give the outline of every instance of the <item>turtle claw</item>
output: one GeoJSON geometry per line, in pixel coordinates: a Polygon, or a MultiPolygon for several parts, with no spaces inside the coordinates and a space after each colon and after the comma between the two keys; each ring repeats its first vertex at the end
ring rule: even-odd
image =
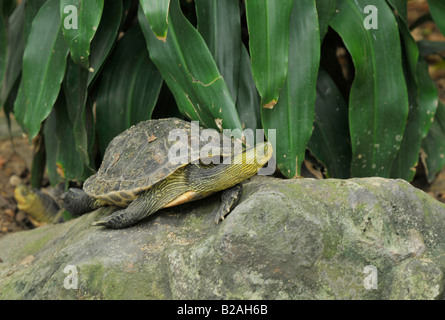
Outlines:
{"type": "Polygon", "coordinates": [[[93,226],[105,226],[107,222],[108,221],[103,221],[104,220],[100,221],[96,221],[91,224],[93,226]]]}
{"type": "Polygon", "coordinates": [[[224,220],[225,219],[225,215],[226,215],[231,211],[226,212],[226,210],[221,210],[221,208],[218,208],[218,210],[216,210],[215,221],[216,224],[220,223],[219,222],[224,220]]]}
{"type": "Polygon", "coordinates": [[[109,217],[101,220],[95,221],[90,225],[95,226],[99,226],[112,227],[112,223],[109,221],[113,220],[109,217]]]}
{"type": "Polygon", "coordinates": [[[241,185],[237,185],[233,187],[224,191],[223,192],[221,198],[222,199],[220,207],[219,207],[213,212],[216,212],[215,217],[215,223],[218,225],[219,221],[223,221],[225,218],[237,204],[239,200],[240,196],[242,192],[242,187],[241,185]]]}
{"type": "Polygon", "coordinates": [[[127,226],[122,226],[118,218],[116,219],[117,216],[115,216],[111,215],[111,216],[106,217],[101,220],[96,221],[92,223],[92,226],[102,226],[110,228],[119,229],[127,226]]]}

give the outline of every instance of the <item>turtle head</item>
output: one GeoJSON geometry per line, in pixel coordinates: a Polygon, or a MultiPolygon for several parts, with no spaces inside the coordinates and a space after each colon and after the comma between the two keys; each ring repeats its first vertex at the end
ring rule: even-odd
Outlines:
{"type": "Polygon", "coordinates": [[[273,152],[273,148],[271,142],[261,142],[254,147],[250,148],[239,154],[235,155],[232,159],[232,163],[225,168],[220,170],[227,171],[223,174],[221,179],[225,179],[229,180],[232,185],[236,184],[245,180],[258,173],[259,170],[269,161],[272,156],[273,152]]]}
{"type": "Polygon", "coordinates": [[[255,152],[253,155],[249,155],[249,150],[245,151],[248,153],[248,157],[253,157],[253,159],[257,162],[261,169],[271,158],[273,153],[273,149],[272,144],[268,141],[265,142],[259,143],[253,148],[255,152]]]}
{"type": "Polygon", "coordinates": [[[273,148],[271,142],[265,141],[267,142],[262,142],[257,144],[256,146],[246,150],[242,153],[237,155],[233,158],[233,164],[241,164],[247,167],[252,167],[250,168],[258,170],[262,167],[269,161],[272,156],[273,152],[273,148]]]}
{"type": "Polygon", "coordinates": [[[248,149],[230,158],[230,163],[226,162],[217,166],[203,170],[198,166],[187,167],[187,171],[186,173],[188,182],[194,191],[201,192],[215,192],[229,188],[255,175],[270,159],[273,153],[273,148],[271,142],[264,142],[256,144],[256,146],[248,149]]]}

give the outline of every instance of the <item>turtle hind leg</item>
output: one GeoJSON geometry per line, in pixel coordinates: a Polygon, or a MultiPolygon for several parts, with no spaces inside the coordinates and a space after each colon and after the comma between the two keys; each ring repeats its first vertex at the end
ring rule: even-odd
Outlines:
{"type": "Polygon", "coordinates": [[[242,191],[242,186],[243,185],[239,184],[231,188],[227,189],[222,192],[221,199],[221,203],[219,207],[215,210],[214,209],[215,219],[215,223],[219,223],[219,221],[224,220],[225,216],[229,214],[232,209],[238,204],[242,191]]]}
{"type": "Polygon", "coordinates": [[[156,202],[148,201],[146,200],[150,199],[154,200],[154,197],[151,196],[151,192],[147,192],[142,195],[131,203],[128,207],[114,212],[110,215],[105,217],[98,221],[93,222],[93,226],[104,226],[110,228],[117,229],[121,229],[126,228],[132,225],[155,212],[160,209],[165,205],[160,201],[156,202]],[[148,204],[150,203],[154,204],[151,206],[148,204]]]}
{"type": "Polygon", "coordinates": [[[143,193],[131,203],[129,204],[127,208],[116,211],[112,214],[92,224],[96,226],[105,226],[110,228],[119,229],[126,228],[145,218],[163,208],[186,191],[182,183],[175,183],[175,181],[163,180],[148,190],[143,193]]]}

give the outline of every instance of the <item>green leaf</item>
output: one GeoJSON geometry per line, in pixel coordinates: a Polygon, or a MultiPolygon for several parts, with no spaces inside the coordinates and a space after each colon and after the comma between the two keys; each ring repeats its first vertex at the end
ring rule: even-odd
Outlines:
{"type": "Polygon", "coordinates": [[[0,7],[3,6],[2,11],[0,12],[0,16],[2,13],[5,18],[10,16],[18,4],[16,0],[3,0],[2,3],[1,5],[0,3],[0,7]]]}
{"type": "Polygon", "coordinates": [[[236,106],[243,129],[248,128],[254,130],[262,128],[261,119],[261,99],[255,85],[251,68],[250,57],[244,45],[241,45],[241,55],[239,77],[239,83],[236,106]]]}
{"type": "Polygon", "coordinates": [[[40,129],[41,122],[48,116],[51,111],[53,105],[56,100],[60,90],[60,85],[64,77],[66,61],[68,50],[62,34],[58,0],[48,0],[41,8],[34,20],[32,26],[24,53],[23,62],[22,84],[14,108],[15,113],[23,117],[22,122],[29,134],[30,139],[36,136],[40,129]]]}
{"type": "Polygon", "coordinates": [[[5,103],[13,86],[19,75],[21,70],[23,53],[25,45],[24,44],[23,34],[25,18],[25,2],[22,2],[9,18],[9,24],[7,38],[8,47],[7,48],[6,63],[7,61],[4,78],[0,76],[0,108],[5,103]],[[3,79],[3,85],[1,85],[1,79],[3,79]]]}
{"type": "Polygon", "coordinates": [[[351,167],[351,176],[378,176],[389,177],[392,165],[401,143],[408,113],[408,103],[407,90],[402,69],[402,60],[399,33],[393,13],[384,0],[376,0],[372,2],[378,9],[378,28],[367,30],[364,25],[364,18],[370,15],[364,14],[364,7],[369,4],[369,0],[345,0],[338,2],[338,7],[333,19],[331,25],[342,38],[347,49],[351,54],[355,69],[355,77],[352,84],[349,100],[349,120],[353,155],[351,167]]]}
{"type": "Polygon", "coordinates": [[[422,142],[422,147],[421,158],[425,168],[428,182],[431,183],[434,179],[435,174],[439,172],[445,165],[445,106],[443,103],[439,102],[434,121],[426,138],[422,142]]]}
{"type": "Polygon", "coordinates": [[[342,95],[334,82],[326,71],[320,69],[317,82],[317,94],[315,108],[315,117],[313,133],[309,142],[308,147],[311,152],[326,168],[328,177],[347,179],[350,175],[351,150],[348,126],[348,111],[346,103],[342,95]]]}
{"type": "Polygon", "coordinates": [[[204,41],[197,30],[193,27],[183,15],[180,8],[178,0],[172,0],[170,7],[168,35],[166,42],[158,41],[149,27],[148,22],[143,12],[139,10],[138,18],[146,40],[150,57],[160,72],[175,97],[179,110],[190,119],[200,121],[201,126],[213,128],[239,129],[241,134],[241,124],[232,98],[224,80],[218,71],[217,67],[204,41]]]}
{"type": "Polygon", "coordinates": [[[41,189],[43,180],[45,174],[46,152],[42,135],[39,135],[37,140],[33,142],[33,149],[34,149],[31,168],[31,172],[30,183],[33,188],[41,189]]]}
{"type": "Polygon", "coordinates": [[[24,83],[23,78],[22,78],[19,85],[16,98],[14,102],[14,107],[13,107],[15,119],[22,129],[22,130],[26,132],[26,128],[24,122],[26,111],[27,98],[25,92],[24,87],[24,83]]]}
{"type": "Polygon", "coordinates": [[[406,58],[410,73],[410,77],[417,83],[417,69],[419,54],[419,50],[417,44],[410,31],[407,22],[407,4],[405,0],[388,0],[391,6],[400,14],[395,16],[399,27],[399,31],[403,41],[404,49],[402,53],[406,58]]]}
{"type": "Polygon", "coordinates": [[[249,33],[249,44],[252,63],[252,68],[254,79],[262,100],[261,105],[265,108],[273,108],[278,101],[280,90],[283,86],[288,70],[289,38],[289,21],[294,0],[246,0],[246,14],[249,33]]]}
{"type": "Polygon", "coordinates": [[[103,70],[99,90],[97,96],[96,114],[97,120],[97,132],[100,150],[103,155],[106,148],[111,140],[117,135],[128,128],[132,125],[144,120],[150,119],[153,110],[155,106],[162,83],[162,78],[154,65],[150,60],[147,52],[143,35],[138,25],[135,25],[125,33],[124,37],[118,42],[108,62],[103,70]]]}
{"type": "Polygon", "coordinates": [[[240,18],[239,1],[235,0],[220,1],[216,0],[196,0],[196,8],[198,24],[198,30],[205,41],[214,59],[221,74],[227,85],[232,97],[235,102],[237,111],[243,128],[257,129],[261,128],[260,111],[260,98],[253,78],[250,59],[249,55],[241,40],[241,25],[240,18]]]}
{"type": "Polygon", "coordinates": [[[90,66],[89,60],[90,50],[90,44],[95,34],[100,22],[104,4],[104,0],[60,0],[60,14],[62,18],[63,26],[62,28],[64,36],[69,48],[72,60],[76,63],[88,69],[90,66]]]}
{"type": "Polygon", "coordinates": [[[24,37],[25,43],[27,42],[31,29],[33,21],[40,9],[47,1],[48,0],[25,0],[25,16],[24,37]]]}
{"type": "Polygon", "coordinates": [[[225,81],[233,99],[233,101],[237,101],[239,74],[240,73],[241,41],[241,27],[239,5],[239,0],[227,0],[223,1],[213,0],[196,0],[196,8],[198,23],[198,30],[205,41],[215,61],[219,71],[225,81]]]}
{"type": "Polygon", "coordinates": [[[280,98],[273,109],[261,108],[262,123],[268,137],[268,129],[275,129],[277,137],[275,155],[278,169],[288,178],[300,177],[301,171],[301,165],[304,160],[306,147],[312,132],[316,94],[316,83],[320,59],[320,42],[317,12],[314,0],[300,0],[295,1],[290,21],[289,58],[289,72],[284,85],[280,92],[280,98]]]}
{"type": "Polygon", "coordinates": [[[98,29],[91,43],[90,64],[90,72],[88,78],[88,85],[90,86],[109,55],[117,36],[123,13],[123,6],[122,1],[107,1],[104,3],[103,14],[104,19],[101,19],[98,29]]]}
{"type": "Polygon", "coordinates": [[[153,32],[157,38],[157,39],[165,42],[167,37],[168,27],[168,16],[169,12],[170,0],[139,0],[141,6],[153,32]]]}
{"type": "Polygon", "coordinates": [[[3,4],[4,3],[0,2],[0,89],[2,86],[6,68],[7,56],[7,35],[6,20],[3,15],[3,4]]]}
{"type": "Polygon", "coordinates": [[[408,90],[409,108],[409,113],[403,139],[397,156],[392,166],[391,177],[400,178],[411,181],[414,177],[419,156],[421,141],[426,135],[431,125],[438,101],[438,94],[434,83],[428,73],[428,69],[426,64],[423,60],[419,61],[419,49],[417,44],[412,36],[407,23],[407,6],[406,1],[396,0],[389,0],[389,4],[400,13],[396,16],[405,51],[401,52],[405,55],[405,77],[408,90]]]}
{"type": "Polygon", "coordinates": [[[62,180],[76,180],[81,177],[84,169],[83,163],[79,160],[73,131],[74,129],[69,117],[67,107],[65,103],[65,97],[61,95],[44,124],[43,131],[46,154],[46,164],[51,185],[55,185],[62,180]]]}
{"type": "Polygon", "coordinates": [[[407,1],[405,0],[387,0],[387,1],[391,6],[392,7],[397,10],[397,16],[401,18],[406,24],[407,22],[407,1]]]}
{"type": "MultiPolygon", "coordinates": [[[[8,43],[10,44],[8,47],[8,60],[5,80],[0,99],[3,101],[11,101],[10,96],[12,87],[16,82],[22,70],[24,50],[29,36],[34,19],[43,5],[48,0],[33,0],[31,1],[23,0],[19,7],[18,6],[14,13],[10,18],[10,25],[8,33],[8,43]]],[[[27,99],[23,88],[24,84],[21,78],[19,85],[14,105],[20,106],[16,108],[14,106],[14,115],[16,120],[25,132],[26,130],[24,122],[27,99]]]]}
{"type": "Polygon", "coordinates": [[[9,22],[7,40],[8,44],[7,51],[7,63],[3,85],[0,94],[0,107],[8,99],[10,92],[18,79],[22,68],[24,50],[27,37],[28,37],[31,24],[40,7],[46,0],[35,0],[33,1],[22,1],[18,7],[14,11],[9,18],[9,22]]]}
{"type": "Polygon", "coordinates": [[[442,34],[445,35],[445,2],[442,0],[427,0],[428,4],[430,13],[433,19],[433,20],[442,34]]]}
{"type": "Polygon", "coordinates": [[[416,85],[412,79],[407,79],[410,102],[410,109],[406,127],[400,149],[392,168],[391,176],[395,178],[402,178],[410,182],[414,177],[416,170],[415,168],[417,164],[422,140],[425,138],[432,124],[438,103],[438,92],[434,82],[431,78],[428,72],[428,64],[423,60],[419,60],[417,71],[418,84],[416,85]]]}
{"type": "Polygon", "coordinates": [[[336,4],[337,0],[317,0],[316,2],[319,21],[320,33],[320,39],[323,39],[326,34],[331,20],[335,12],[336,4]]]}
{"type": "Polygon", "coordinates": [[[63,84],[62,84],[66,101],[66,107],[69,120],[73,127],[73,132],[75,143],[74,145],[77,152],[77,157],[85,166],[89,166],[88,141],[88,135],[86,125],[86,113],[87,87],[88,71],[79,65],[75,64],[71,59],[68,59],[65,77],[63,84]]]}
{"type": "MultiPolygon", "coordinates": [[[[8,95],[6,100],[3,105],[3,109],[7,118],[10,113],[13,113],[14,107],[14,103],[16,99],[17,96],[20,83],[21,82],[20,79],[17,79],[15,83],[12,87],[8,95]]],[[[8,127],[10,124],[8,121],[8,127]]],[[[6,120],[9,121],[8,119],[6,120]]]]}

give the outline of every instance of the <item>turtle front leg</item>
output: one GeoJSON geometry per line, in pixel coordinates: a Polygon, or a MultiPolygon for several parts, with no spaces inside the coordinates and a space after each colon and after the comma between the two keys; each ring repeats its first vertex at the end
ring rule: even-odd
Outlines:
{"type": "Polygon", "coordinates": [[[100,220],[92,223],[93,226],[103,226],[115,229],[120,229],[128,227],[143,218],[137,213],[142,214],[142,212],[132,211],[134,210],[129,210],[130,206],[127,208],[115,211],[115,212],[108,216],[107,216],[100,220]]]}
{"type": "Polygon", "coordinates": [[[229,214],[232,209],[238,204],[242,191],[242,186],[243,185],[239,184],[231,188],[227,189],[222,192],[221,198],[221,202],[220,206],[213,212],[216,212],[215,217],[215,223],[219,223],[219,221],[224,220],[225,216],[229,214]]]}

